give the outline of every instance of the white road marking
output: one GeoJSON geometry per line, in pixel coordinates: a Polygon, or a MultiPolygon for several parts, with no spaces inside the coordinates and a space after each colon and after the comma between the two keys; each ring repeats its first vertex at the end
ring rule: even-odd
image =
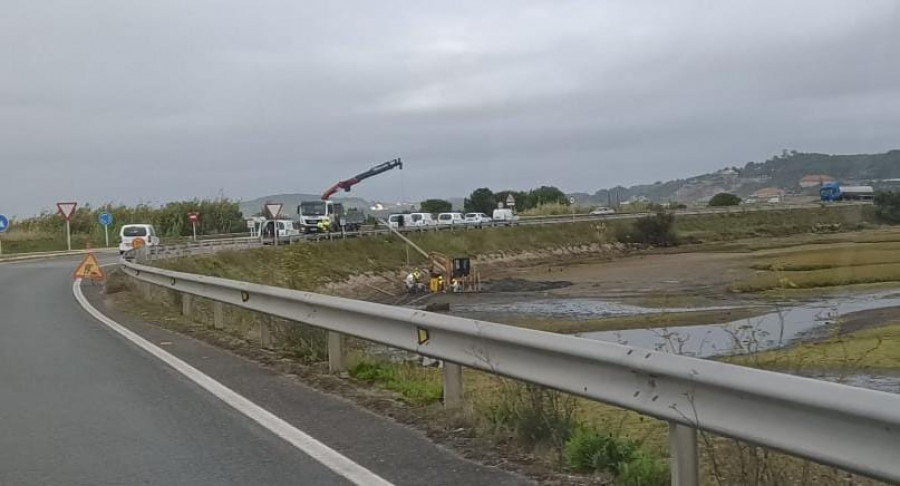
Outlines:
{"type": "Polygon", "coordinates": [[[144,350],[162,361],[233,408],[291,444],[335,473],[360,486],[393,486],[391,483],[356,463],[307,434],[178,358],[156,346],[103,314],[89,303],[82,291],[80,278],[73,283],[73,291],[75,298],[82,307],[96,319],[144,350]]]}

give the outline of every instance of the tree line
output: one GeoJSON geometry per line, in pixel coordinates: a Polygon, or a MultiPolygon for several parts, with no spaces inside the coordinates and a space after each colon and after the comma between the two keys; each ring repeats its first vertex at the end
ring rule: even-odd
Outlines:
{"type": "MultiPolygon", "coordinates": [[[[569,201],[564,192],[555,186],[541,186],[541,187],[525,191],[506,190],[495,192],[486,187],[475,189],[464,201],[464,212],[478,212],[490,214],[498,207],[499,203],[506,205],[508,198],[511,194],[515,201],[515,207],[517,211],[524,211],[538,207],[545,204],[559,204],[568,205],[569,201]]],[[[438,199],[428,199],[420,203],[420,210],[424,212],[439,213],[452,211],[452,205],[449,201],[438,199]]]]}
{"type": "MultiPolygon", "coordinates": [[[[113,216],[113,223],[110,227],[110,234],[118,234],[119,229],[126,224],[152,224],[160,236],[192,236],[192,225],[188,218],[189,212],[196,212],[200,214],[197,229],[197,234],[217,234],[242,232],[247,231],[246,224],[237,202],[225,198],[220,199],[197,199],[188,201],[170,202],[160,206],[141,204],[133,206],[106,204],[95,207],[88,205],[77,208],[70,221],[72,234],[90,235],[93,240],[103,240],[104,228],[98,221],[100,213],[108,212],[113,216]]],[[[48,234],[58,234],[65,231],[65,220],[57,213],[44,212],[40,216],[14,221],[12,230],[48,234]]]]}

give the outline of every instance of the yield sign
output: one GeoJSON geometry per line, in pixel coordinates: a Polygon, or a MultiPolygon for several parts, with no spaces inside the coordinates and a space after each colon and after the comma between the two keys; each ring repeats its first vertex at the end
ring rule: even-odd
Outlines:
{"type": "Polygon", "coordinates": [[[93,253],[88,253],[76,269],[73,275],[75,279],[84,279],[89,278],[93,280],[102,280],[105,278],[105,274],[93,253]]]}
{"type": "Polygon", "coordinates": [[[77,202],[58,202],[57,205],[59,214],[63,216],[66,221],[69,221],[74,213],[77,206],[77,202]]]}
{"type": "Polygon", "coordinates": [[[277,203],[266,203],[265,206],[266,211],[269,215],[271,219],[277,219],[282,209],[283,204],[277,203]]]}

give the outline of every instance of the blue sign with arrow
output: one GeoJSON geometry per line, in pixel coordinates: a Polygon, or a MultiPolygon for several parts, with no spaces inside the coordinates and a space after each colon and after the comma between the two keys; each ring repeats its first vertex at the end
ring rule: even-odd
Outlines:
{"type": "Polygon", "coordinates": [[[105,212],[99,215],[98,220],[99,218],[99,223],[104,226],[108,226],[112,224],[113,220],[113,216],[109,213],[105,212]]]}
{"type": "Polygon", "coordinates": [[[0,233],[2,233],[8,230],[10,224],[9,220],[5,215],[1,214],[0,215],[0,233]]]}

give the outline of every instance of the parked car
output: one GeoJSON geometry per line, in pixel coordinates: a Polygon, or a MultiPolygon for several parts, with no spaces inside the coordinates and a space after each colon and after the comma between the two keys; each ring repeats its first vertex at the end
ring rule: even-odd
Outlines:
{"type": "Polygon", "coordinates": [[[515,215],[512,209],[506,208],[498,208],[493,211],[492,220],[493,224],[501,224],[510,225],[515,224],[519,220],[519,216],[515,215]]]}
{"type": "Polygon", "coordinates": [[[154,246],[159,245],[159,239],[153,226],[149,224],[128,224],[121,227],[119,236],[120,236],[119,252],[122,254],[133,249],[135,241],[139,239],[142,240],[143,246],[154,246]]]}
{"type": "Polygon", "coordinates": [[[448,213],[441,213],[438,215],[437,224],[442,227],[451,226],[464,226],[466,222],[465,218],[462,213],[454,212],[448,213]]]}
{"type": "Polygon", "coordinates": [[[591,215],[606,215],[615,214],[615,210],[611,208],[607,207],[598,207],[590,212],[591,215]]]}
{"type": "Polygon", "coordinates": [[[465,218],[465,223],[468,225],[480,227],[484,225],[490,225],[492,222],[492,218],[488,216],[484,213],[473,212],[471,213],[466,213],[465,218]]]}

